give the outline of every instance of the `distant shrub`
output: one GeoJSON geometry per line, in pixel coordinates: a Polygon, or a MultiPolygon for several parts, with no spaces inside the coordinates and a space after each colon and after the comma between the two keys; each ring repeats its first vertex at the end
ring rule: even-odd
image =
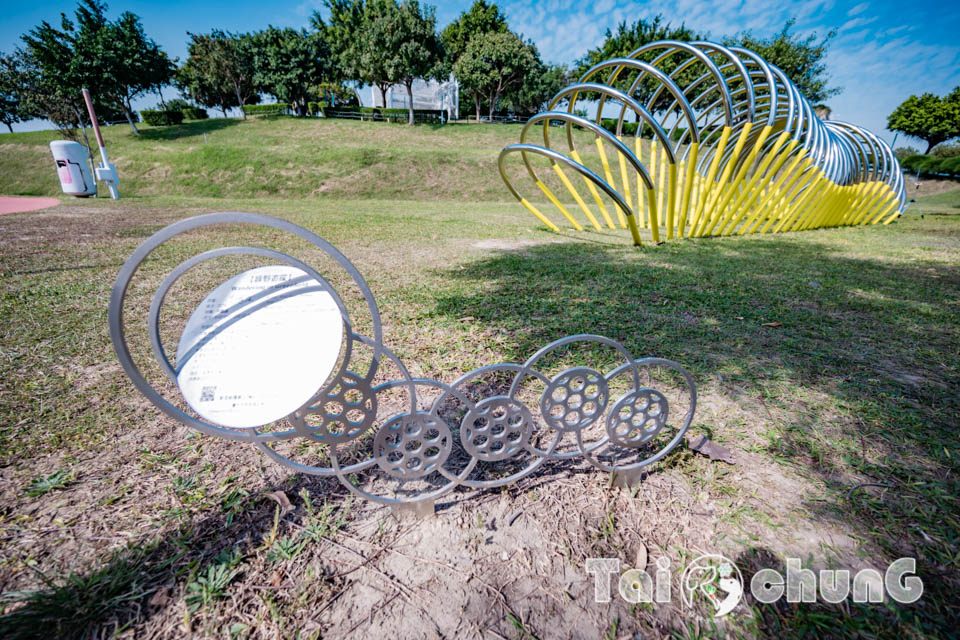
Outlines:
{"type": "Polygon", "coordinates": [[[392,122],[406,122],[409,118],[409,113],[408,109],[402,108],[379,108],[380,115],[385,120],[392,122]]]}
{"type": "Polygon", "coordinates": [[[209,118],[206,109],[195,107],[187,107],[180,110],[186,120],[201,120],[209,118]]]}
{"type": "Polygon", "coordinates": [[[911,147],[899,147],[894,150],[894,155],[898,160],[902,160],[907,157],[919,154],[919,150],[915,148],[911,147]]]}
{"type": "MultiPolygon", "coordinates": [[[[409,121],[409,109],[405,108],[391,108],[387,109],[381,108],[377,108],[382,118],[391,122],[405,122],[409,121]]],[[[440,122],[442,119],[443,110],[414,109],[414,122],[440,122]]]]}
{"type": "MultiPolygon", "coordinates": [[[[632,122],[624,122],[622,126],[622,134],[624,135],[635,136],[638,128],[638,123],[632,122]]],[[[601,121],[601,126],[612,133],[616,134],[617,124],[617,120],[610,118],[603,118],[601,121]]]]}
{"type": "Polygon", "coordinates": [[[960,144],[953,144],[941,143],[934,147],[930,155],[940,158],[951,158],[960,157],[960,144]]]}
{"type": "Polygon", "coordinates": [[[184,118],[183,112],[178,110],[142,110],[140,114],[144,122],[152,126],[163,126],[180,124],[184,118]]]}
{"type": "Polygon", "coordinates": [[[248,115],[270,115],[287,114],[291,112],[292,105],[288,103],[274,103],[276,104],[256,105],[247,105],[243,107],[244,113],[248,115]]]}
{"type": "Polygon", "coordinates": [[[960,177],[960,156],[948,158],[941,161],[941,166],[944,171],[945,172],[956,177],[960,177]]]}
{"type": "Polygon", "coordinates": [[[347,118],[352,119],[363,118],[363,114],[361,114],[360,107],[356,105],[341,105],[339,104],[335,107],[326,107],[323,112],[325,117],[330,118],[347,118]]]}
{"type": "Polygon", "coordinates": [[[182,111],[189,108],[193,108],[195,105],[182,98],[177,98],[166,101],[165,105],[161,105],[161,110],[182,111]]]}
{"type": "MultiPolygon", "coordinates": [[[[352,105],[339,105],[335,107],[326,107],[322,110],[325,117],[336,118],[347,118],[367,120],[375,120],[393,122],[407,122],[409,117],[409,109],[403,108],[363,107],[352,105]]],[[[414,119],[418,122],[442,122],[443,110],[430,110],[414,109],[414,119]]]]}
{"type": "Polygon", "coordinates": [[[943,175],[956,177],[960,177],[960,157],[940,158],[930,155],[912,155],[904,158],[900,161],[902,169],[920,174],[937,175],[943,175]]]}
{"type": "Polygon", "coordinates": [[[307,105],[307,110],[309,115],[313,116],[320,115],[324,115],[325,110],[327,106],[327,101],[317,101],[319,102],[310,101],[307,105]]]}

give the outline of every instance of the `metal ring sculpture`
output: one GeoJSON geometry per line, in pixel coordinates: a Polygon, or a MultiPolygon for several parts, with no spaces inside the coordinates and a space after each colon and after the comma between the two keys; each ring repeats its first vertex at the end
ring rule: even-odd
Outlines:
{"type": "Polygon", "coordinates": [[[530,178],[570,225],[580,231],[585,227],[538,174],[529,160],[531,155],[546,157],[563,186],[594,229],[629,228],[635,245],[641,245],[640,229],[648,229],[654,242],[666,239],[791,231],[846,225],[889,224],[906,209],[903,174],[891,148],[872,133],[851,123],[818,120],[813,108],[783,72],[750,50],[707,42],[660,41],[639,47],[628,56],[599,62],[551,99],[547,110],[530,118],[521,132],[520,143],[504,147],[499,158],[499,171],[510,192],[549,229],[559,231],[558,225],[519,192],[506,173],[505,158],[519,152],[530,178]],[[574,144],[574,127],[593,133],[597,153],[591,170],[574,144]],[[601,125],[604,106],[610,104],[618,110],[614,134],[601,125]],[[561,123],[566,129],[566,145],[551,146],[550,123],[561,123]],[[623,135],[625,117],[632,113],[638,125],[632,148],[623,135]],[[597,117],[591,121],[578,100],[596,101],[597,117]],[[526,142],[535,124],[543,129],[543,145],[526,142]],[[565,168],[582,175],[587,193],[580,192],[565,168]],[[610,148],[618,155],[619,175],[607,155],[610,148]],[[603,201],[601,191],[612,200],[614,212],[603,201]]]}
{"type": "MultiPolygon", "coordinates": [[[[109,312],[111,338],[121,365],[139,391],[160,410],[181,423],[208,435],[255,444],[271,459],[299,472],[336,478],[353,493],[384,504],[427,503],[459,486],[482,489],[506,485],[532,473],[548,460],[567,460],[581,457],[600,470],[630,474],[664,457],[678,444],[691,424],[696,406],[696,389],[690,374],[676,363],[658,358],[633,359],[618,342],[596,335],[569,336],[545,346],[522,364],[509,363],[486,366],[468,373],[451,384],[411,376],[401,360],[383,345],[379,310],[369,287],[354,265],[330,243],[304,228],[276,218],[250,213],[217,213],[186,219],[164,228],[145,241],[122,266],[112,291],[109,312]],[[179,263],[155,290],[145,324],[155,361],[165,376],[177,384],[180,370],[168,357],[161,340],[160,318],[167,295],[174,283],[194,267],[223,256],[254,256],[294,267],[308,274],[310,289],[329,293],[341,313],[343,336],[338,363],[310,400],[278,421],[246,428],[228,427],[181,409],[183,398],[170,400],[145,377],[130,351],[123,309],[135,275],[148,256],[169,240],[188,232],[221,224],[246,224],[292,234],[324,253],[345,271],[363,297],[373,337],[358,334],[340,295],[318,271],[303,262],[273,249],[257,246],[230,246],[203,252],[179,263]],[[583,344],[608,350],[609,359],[620,363],[605,373],[586,367],[569,368],[549,378],[537,368],[545,357],[570,345],[583,344]],[[299,442],[321,461],[302,462],[280,447],[299,442]],[[669,388],[651,388],[653,371],[667,372],[669,388]],[[400,374],[398,379],[383,380],[382,361],[390,361],[400,374]],[[362,347],[371,351],[369,364],[357,367],[353,359],[362,347]],[[501,380],[498,393],[474,384],[492,377],[501,380]],[[544,387],[537,400],[524,402],[530,383],[544,387]],[[398,391],[407,398],[389,409],[384,396],[398,391]]],[[[262,291],[243,301],[262,304],[262,291]]]]}

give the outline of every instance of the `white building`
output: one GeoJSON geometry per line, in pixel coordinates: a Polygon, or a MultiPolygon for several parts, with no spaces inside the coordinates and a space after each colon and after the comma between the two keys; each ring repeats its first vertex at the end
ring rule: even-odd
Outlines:
{"type": "MultiPolygon", "coordinates": [[[[452,74],[447,81],[439,83],[434,80],[416,79],[412,87],[414,109],[446,110],[448,120],[455,120],[459,118],[459,84],[452,74]]],[[[382,104],[380,89],[375,86],[365,87],[357,92],[363,107],[409,108],[406,87],[401,84],[390,86],[386,94],[386,105],[382,104]]]]}

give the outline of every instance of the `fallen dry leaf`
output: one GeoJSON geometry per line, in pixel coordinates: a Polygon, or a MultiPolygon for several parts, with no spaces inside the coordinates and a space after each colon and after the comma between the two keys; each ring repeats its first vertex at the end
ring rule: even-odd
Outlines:
{"type": "Polygon", "coordinates": [[[784,326],[782,322],[769,322],[767,323],[763,323],[762,326],[775,328],[784,326]]]}
{"type": "Polygon", "coordinates": [[[640,569],[645,569],[648,563],[648,551],[646,545],[641,541],[639,544],[636,555],[635,564],[635,568],[640,569]]]}
{"type": "Polygon", "coordinates": [[[273,492],[266,492],[262,494],[280,504],[281,510],[280,517],[282,518],[288,513],[295,510],[286,494],[282,491],[275,491],[273,492]]]}
{"type": "Polygon", "coordinates": [[[148,602],[148,607],[152,609],[161,609],[167,606],[170,601],[172,600],[170,596],[170,589],[167,587],[163,587],[154,593],[148,602]]]}
{"type": "Polygon", "coordinates": [[[732,452],[724,447],[710,440],[704,436],[692,436],[688,434],[686,437],[687,446],[692,450],[708,457],[713,460],[717,460],[725,462],[729,464],[736,464],[732,452]]]}

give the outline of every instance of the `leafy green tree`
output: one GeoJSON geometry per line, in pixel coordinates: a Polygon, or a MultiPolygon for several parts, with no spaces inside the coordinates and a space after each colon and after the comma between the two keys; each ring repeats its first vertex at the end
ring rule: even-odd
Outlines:
{"type": "Polygon", "coordinates": [[[0,52],[0,122],[7,126],[10,132],[13,133],[12,124],[32,118],[23,99],[23,88],[26,81],[20,58],[16,55],[7,55],[0,52]]]}
{"type": "MultiPolygon", "coordinates": [[[[110,71],[110,83],[105,89],[121,107],[130,125],[136,134],[132,103],[141,94],[159,89],[171,81],[175,68],[171,60],[154,41],[146,36],[139,18],[130,12],[125,12],[100,35],[97,44],[99,50],[105,58],[105,65],[110,71]]],[[[82,53],[78,45],[77,54],[82,53]]]]}
{"type": "Polygon", "coordinates": [[[480,98],[488,100],[489,116],[492,118],[498,102],[503,95],[517,89],[529,76],[533,76],[541,67],[537,50],[531,43],[525,43],[513,32],[493,32],[483,34],[471,39],[465,51],[454,65],[454,72],[461,82],[461,86],[473,95],[479,120],[480,98]]]}
{"type": "Polygon", "coordinates": [[[498,6],[494,3],[489,3],[485,0],[475,0],[469,10],[462,13],[442,31],[441,37],[450,66],[465,52],[469,42],[473,37],[487,33],[502,33],[508,31],[508,25],[505,17],[498,6]]]}
{"type": "Polygon", "coordinates": [[[181,79],[190,94],[196,93],[209,101],[204,106],[218,106],[226,113],[227,108],[235,106],[241,107],[242,118],[247,119],[242,107],[259,100],[254,81],[255,72],[252,37],[246,34],[233,34],[214,29],[210,34],[189,34],[187,70],[181,74],[181,79]],[[228,100],[223,98],[226,93],[232,94],[228,100]]]}
{"type": "MultiPolygon", "coordinates": [[[[86,79],[78,76],[72,63],[74,59],[73,24],[66,16],[61,15],[61,29],[57,29],[45,21],[20,37],[26,46],[19,55],[26,82],[21,86],[25,100],[39,115],[52,121],[66,137],[73,137],[72,130],[81,127],[84,121],[82,113],[83,103],[80,91],[86,79]]],[[[95,105],[99,106],[101,94],[97,92],[93,94],[95,105]]]]}
{"type": "Polygon", "coordinates": [[[824,38],[818,41],[817,34],[813,33],[805,37],[790,33],[796,20],[788,20],[781,31],[768,38],[758,38],[750,30],[723,40],[724,44],[744,47],[757,53],[765,60],[781,69],[794,83],[809,102],[818,105],[841,92],[841,88],[829,87],[825,61],[830,41],[836,36],[836,29],[830,30],[824,38]]]}
{"type": "Polygon", "coordinates": [[[388,78],[396,84],[403,84],[408,92],[409,125],[414,125],[414,113],[412,87],[413,83],[417,78],[438,77],[442,75],[443,47],[436,30],[435,8],[428,5],[421,6],[417,0],[405,0],[398,8],[396,19],[388,35],[390,55],[387,61],[388,78]]]}
{"type": "Polygon", "coordinates": [[[14,75],[19,103],[18,110],[31,117],[45,118],[50,121],[59,129],[62,136],[68,139],[76,139],[78,130],[84,121],[82,98],[77,95],[63,93],[62,87],[58,86],[43,76],[40,65],[28,50],[19,50],[8,58],[11,64],[8,68],[14,75]]]}
{"type": "Polygon", "coordinates": [[[357,78],[365,84],[376,86],[380,92],[383,106],[387,107],[386,94],[389,88],[397,82],[397,76],[391,72],[399,65],[393,60],[398,53],[394,50],[395,42],[394,31],[402,21],[399,8],[394,0],[368,0],[364,3],[355,43],[356,49],[357,78]]]}
{"type": "Polygon", "coordinates": [[[960,85],[945,97],[939,97],[928,92],[920,96],[912,95],[897,107],[888,117],[887,129],[927,141],[925,154],[929,154],[936,145],[960,136],[960,85]]]}
{"type": "Polygon", "coordinates": [[[531,115],[543,110],[551,98],[573,81],[569,69],[564,65],[543,64],[538,61],[536,67],[530,71],[525,79],[515,90],[505,94],[502,103],[511,111],[522,114],[531,115]]]}
{"type": "MultiPolygon", "coordinates": [[[[190,100],[204,107],[219,109],[227,118],[229,108],[239,107],[235,92],[220,78],[210,78],[201,70],[197,60],[189,58],[178,70],[173,82],[180,92],[190,100]]],[[[254,95],[255,101],[248,101],[248,105],[259,101],[259,97],[254,95]]]]}
{"type": "Polygon", "coordinates": [[[361,76],[360,65],[360,58],[362,51],[361,31],[363,26],[365,4],[363,0],[323,0],[330,13],[329,23],[325,23],[318,11],[313,12],[310,19],[311,28],[326,40],[330,54],[330,65],[328,75],[333,82],[350,81],[360,81],[361,76]]]}
{"type": "Polygon", "coordinates": [[[106,17],[106,5],[96,0],[81,0],[72,20],[62,14],[60,30],[45,21],[21,37],[27,47],[23,57],[39,78],[32,85],[36,91],[36,103],[45,116],[56,122],[64,115],[62,108],[55,106],[56,101],[63,100],[69,112],[75,113],[74,126],[83,126],[81,87],[89,88],[97,106],[106,105],[123,112],[136,134],[131,103],[136,97],[169,82],[173,71],[173,64],[155,42],[147,37],[138,17],[127,11],[112,23],[106,17]]]}
{"type": "Polygon", "coordinates": [[[278,101],[291,103],[297,115],[305,115],[312,87],[324,80],[330,65],[328,48],[322,34],[289,28],[280,29],[270,26],[265,30],[252,35],[253,62],[255,69],[253,80],[258,89],[275,97],[278,101]]]}

